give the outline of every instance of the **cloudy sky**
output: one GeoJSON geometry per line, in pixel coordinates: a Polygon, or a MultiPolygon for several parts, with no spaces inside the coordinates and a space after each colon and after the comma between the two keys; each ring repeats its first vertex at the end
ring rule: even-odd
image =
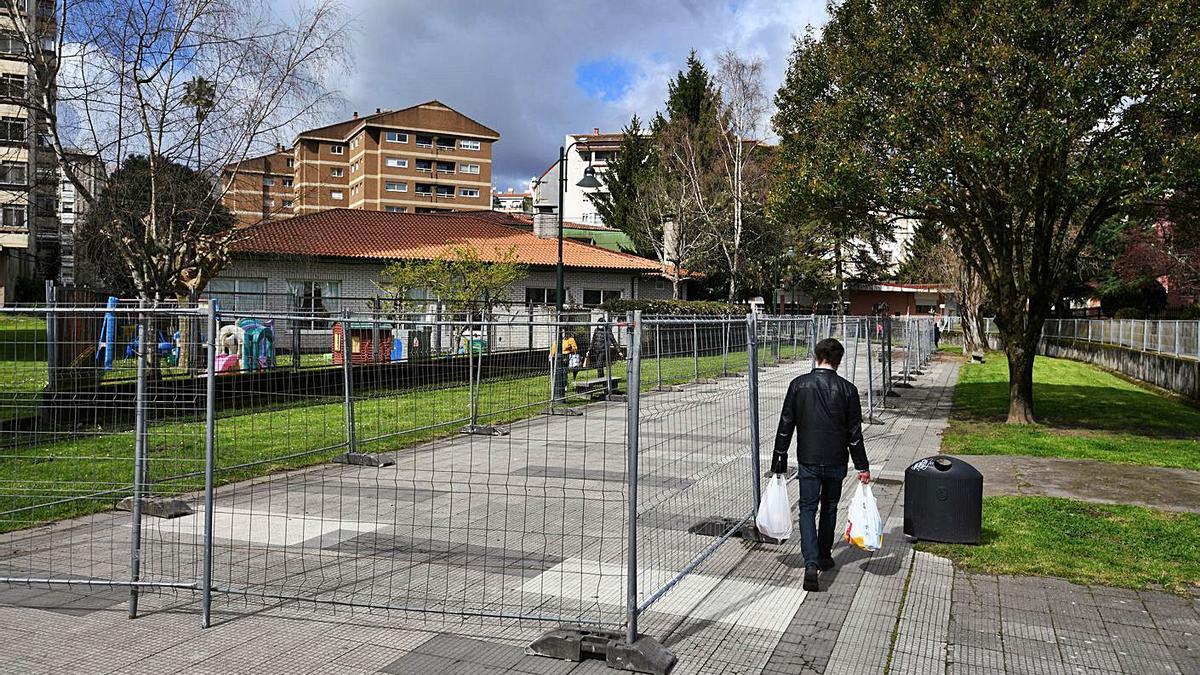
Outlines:
{"type": "Polygon", "coordinates": [[[765,60],[767,86],[772,97],[784,73],[793,35],[825,22],[824,0],[526,0],[511,3],[494,0],[345,0],[356,23],[355,68],[341,91],[347,102],[345,114],[403,107],[436,98],[500,132],[502,138],[493,151],[496,187],[524,189],[530,176],[540,173],[554,161],[565,133],[620,129],[634,113],[647,117],[663,106],[667,81],[679,70],[693,47],[707,64],[726,48],[765,60]]]}

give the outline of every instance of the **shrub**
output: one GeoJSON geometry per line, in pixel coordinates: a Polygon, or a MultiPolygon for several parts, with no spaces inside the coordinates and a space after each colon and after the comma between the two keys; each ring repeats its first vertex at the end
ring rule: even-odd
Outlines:
{"type": "Polygon", "coordinates": [[[1179,318],[1183,320],[1200,320],[1200,305],[1192,305],[1182,309],[1179,314],[1179,318]]]}
{"type": "Polygon", "coordinates": [[[610,314],[619,315],[639,310],[645,315],[682,315],[735,316],[745,315],[750,312],[750,306],[716,301],[656,300],[633,300],[623,299],[606,302],[599,307],[610,314]]]}
{"type": "Polygon", "coordinates": [[[1144,319],[1144,314],[1140,309],[1132,307],[1124,307],[1119,309],[1113,314],[1113,318],[1118,319],[1144,319]]]}

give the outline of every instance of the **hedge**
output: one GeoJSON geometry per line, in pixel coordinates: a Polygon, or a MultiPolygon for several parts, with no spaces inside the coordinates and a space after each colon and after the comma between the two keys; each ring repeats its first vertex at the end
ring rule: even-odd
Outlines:
{"type": "Polygon", "coordinates": [[[715,301],[659,300],[638,300],[622,299],[605,302],[601,305],[601,309],[611,314],[620,315],[639,310],[645,315],[693,315],[716,316],[743,316],[751,311],[748,305],[730,303],[715,301]]]}

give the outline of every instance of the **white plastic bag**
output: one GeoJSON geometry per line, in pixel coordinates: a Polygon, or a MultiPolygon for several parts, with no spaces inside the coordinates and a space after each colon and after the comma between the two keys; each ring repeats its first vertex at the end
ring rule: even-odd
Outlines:
{"type": "Polygon", "coordinates": [[[776,475],[771,478],[761,496],[761,501],[756,517],[756,524],[760,533],[781,541],[790,538],[792,533],[792,516],[785,478],[780,475],[776,475]]]}
{"type": "Polygon", "coordinates": [[[580,355],[576,353],[569,354],[568,365],[569,369],[577,369],[581,368],[581,359],[580,355]]]}
{"type": "Polygon", "coordinates": [[[870,485],[859,482],[857,487],[856,492],[851,502],[848,514],[848,524],[844,538],[846,542],[866,551],[877,551],[882,545],[882,523],[870,485]]]}

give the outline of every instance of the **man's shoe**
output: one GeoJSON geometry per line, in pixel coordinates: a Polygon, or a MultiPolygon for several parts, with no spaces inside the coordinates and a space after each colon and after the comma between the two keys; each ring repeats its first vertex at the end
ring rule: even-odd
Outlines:
{"type": "Polygon", "coordinates": [[[819,589],[818,581],[819,569],[817,565],[806,565],[803,583],[803,589],[806,591],[818,591],[819,589]]]}
{"type": "Polygon", "coordinates": [[[835,561],[831,558],[823,558],[818,560],[818,566],[821,571],[827,571],[835,567],[835,561]]]}

